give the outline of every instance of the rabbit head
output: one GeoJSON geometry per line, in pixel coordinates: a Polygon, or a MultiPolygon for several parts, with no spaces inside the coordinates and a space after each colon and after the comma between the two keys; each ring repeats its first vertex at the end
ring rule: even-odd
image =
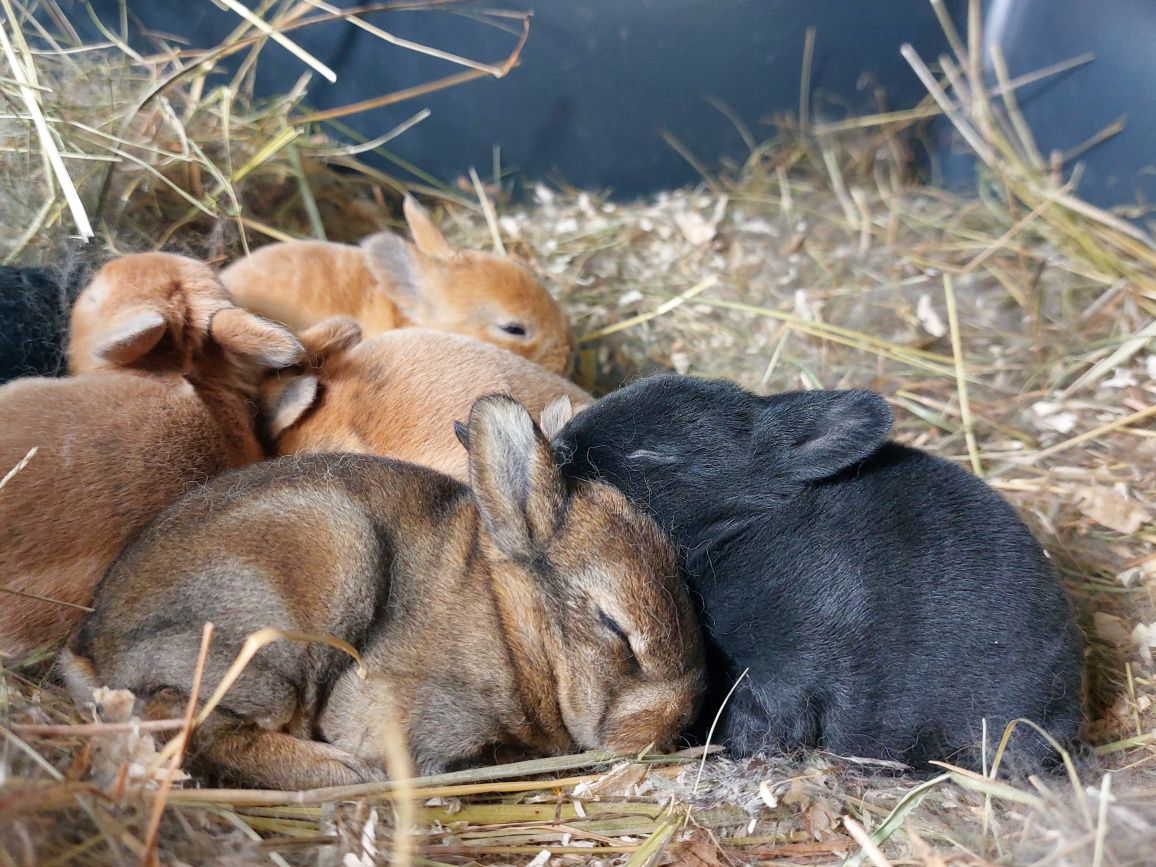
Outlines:
{"type": "Polygon", "coordinates": [[[674,550],[660,528],[611,486],[594,480],[565,484],[544,435],[521,404],[505,396],[489,396],[474,403],[468,426],[455,426],[469,452],[470,482],[484,527],[498,607],[523,689],[539,695],[554,695],[558,715],[575,744],[583,748],[603,747],[624,753],[669,745],[695,714],[704,683],[702,643],[674,550]]]}
{"type": "Polygon", "coordinates": [[[645,379],[612,393],[575,415],[552,441],[567,476],[606,478],[652,512],[668,530],[699,526],[786,499],[802,485],[828,478],[868,458],[884,441],[892,421],[892,412],[881,396],[864,390],[792,392],[763,397],[746,391],[731,382],[665,374],[645,379]]]}
{"type": "Polygon", "coordinates": [[[515,354],[464,336],[418,328],[398,329],[360,341],[357,325],[350,319],[333,318],[299,333],[308,362],[274,374],[262,385],[260,401],[264,433],[280,454],[326,451],[346,451],[376,454],[425,465],[465,482],[468,478],[467,456],[453,436],[452,420],[466,416],[475,399],[500,389],[526,406],[535,418],[556,396],[566,397],[566,407],[587,405],[592,399],[576,385],[515,354]]]}
{"type": "Polygon", "coordinates": [[[320,404],[325,382],[340,365],[346,352],[361,342],[362,334],[357,322],[345,317],[333,317],[300,332],[298,336],[305,352],[302,363],[271,373],[260,385],[258,402],[261,411],[263,434],[274,443],[320,404]]]}
{"type": "Polygon", "coordinates": [[[172,254],[155,252],[123,256],[104,265],[78,298],[72,312],[68,353],[70,371],[75,374],[116,368],[145,373],[171,373],[232,380],[240,386],[250,372],[294,364],[302,355],[302,346],[288,330],[237,307],[211,268],[202,262],[172,254]]]}
{"type": "Polygon", "coordinates": [[[369,270],[379,276],[379,284],[413,325],[467,335],[522,355],[556,373],[566,375],[570,370],[575,346],[569,325],[557,303],[524,267],[510,258],[480,251],[454,250],[431,220],[427,212],[410,196],[404,202],[404,213],[413,238],[412,244],[390,232],[379,233],[362,240],[369,270]]]}

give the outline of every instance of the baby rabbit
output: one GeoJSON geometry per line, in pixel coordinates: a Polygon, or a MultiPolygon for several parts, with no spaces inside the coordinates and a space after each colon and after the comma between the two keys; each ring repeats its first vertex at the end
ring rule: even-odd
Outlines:
{"type": "MultiPolygon", "coordinates": [[[[941,759],[975,769],[981,765],[981,727],[986,718],[989,762],[1009,720],[1029,717],[1065,745],[1076,742],[1082,718],[1082,638],[1069,603],[1047,558],[1010,506],[981,481],[949,462],[885,440],[893,415],[881,396],[865,391],[801,392],[758,397],[729,382],[660,375],[614,392],[573,418],[552,443],[568,477],[608,480],[653,514],[686,553],[689,578],[706,633],[710,690],[703,721],[714,717],[722,697],[744,670],[749,671],[723,713],[721,736],[737,754],[818,746],[839,754],[898,760],[917,767],[941,759]]],[[[1008,745],[1012,768],[1035,768],[1055,759],[1045,740],[1021,724],[1008,745]]]]}
{"type": "Polygon", "coordinates": [[[70,293],[70,283],[52,270],[32,267],[0,267],[0,384],[20,377],[33,376],[57,376],[64,372],[64,348],[67,333],[68,313],[75,290],[70,293]]]}
{"type": "Polygon", "coordinates": [[[39,451],[0,491],[0,653],[19,655],[58,638],[79,619],[97,581],[128,538],[191,487],[228,468],[242,466],[265,457],[255,431],[255,390],[266,369],[298,362],[303,348],[288,331],[234,306],[211,270],[204,264],[175,255],[150,253],[122,257],[105,265],[80,295],[73,311],[68,361],[78,375],[61,379],[25,378],[0,386],[0,476],[13,467],[34,447],[39,451]]]}
{"type": "Polygon", "coordinates": [[[328,451],[369,453],[422,464],[465,482],[468,477],[467,456],[453,435],[453,421],[464,418],[476,398],[498,391],[521,401],[537,420],[548,403],[562,396],[581,408],[594,400],[575,384],[505,350],[460,335],[414,328],[395,330],[361,342],[357,326],[350,320],[336,317],[301,333],[300,338],[308,354],[308,363],[274,376],[262,388],[262,406],[268,434],[279,454],[328,451]]]}
{"type": "Polygon", "coordinates": [[[205,620],[216,624],[200,695],[208,696],[233,661],[246,636],[263,627],[337,637],[359,650],[370,673],[363,681],[348,655],[319,643],[277,642],[260,650],[191,742],[190,770],[232,783],[280,788],[307,788],[372,780],[386,767],[385,743],[390,726],[399,726],[419,772],[433,773],[507,754],[538,755],[601,747],[628,753],[669,742],[694,714],[703,681],[700,637],[673,551],[661,530],[611,486],[591,481],[565,486],[545,439],[523,406],[506,396],[489,396],[474,404],[463,437],[469,450],[470,487],[422,467],[365,455],[287,456],[220,477],[169,508],[117,559],[97,590],[95,608],[61,658],[66,677],[81,696],[95,682],[134,691],[150,714],[178,714],[187,700],[205,620]]]}
{"type": "Polygon", "coordinates": [[[220,277],[239,304],[300,331],[336,315],[355,319],[367,337],[402,327],[416,326],[462,334],[503,347],[564,376],[571,370],[574,342],[565,316],[546,290],[521,266],[512,259],[478,251],[454,250],[413,197],[405,198],[404,213],[413,236],[413,244],[388,231],[369,236],[358,247],[319,241],[298,241],[267,245],[223,270],[220,277]]]}

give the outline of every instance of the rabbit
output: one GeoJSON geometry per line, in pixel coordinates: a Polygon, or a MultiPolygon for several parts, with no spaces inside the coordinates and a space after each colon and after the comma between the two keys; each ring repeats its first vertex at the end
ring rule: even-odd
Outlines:
{"type": "Polygon", "coordinates": [[[0,597],[0,653],[18,656],[59,638],[80,618],[99,578],[127,540],[189,488],[225,470],[261,460],[266,456],[256,431],[256,390],[266,369],[299,362],[304,349],[289,331],[234,306],[211,269],[200,262],[162,252],[124,256],[105,265],[81,294],[72,312],[69,364],[76,375],[58,379],[24,378],[0,386],[0,477],[14,467],[35,447],[33,458],[0,489],[0,597]]]}
{"type": "MultiPolygon", "coordinates": [[[[1021,717],[1036,721],[1060,743],[1077,749],[1082,713],[1083,639],[1070,604],[1045,554],[1012,508],[985,483],[945,460],[886,440],[893,414],[882,396],[862,390],[797,392],[760,397],[726,381],[667,375],[641,380],[609,395],[573,417],[552,440],[566,477],[609,481],[657,518],[686,556],[688,576],[706,634],[710,694],[699,730],[706,729],[735,680],[747,672],[723,712],[718,732],[736,755],[819,747],[843,755],[894,760],[925,772],[938,759],[978,770],[984,759],[981,732],[985,719],[989,762],[1008,722],[1021,717]]],[[[1021,724],[1010,740],[1005,770],[1047,768],[1058,758],[1042,737],[1021,724]]]]}
{"type": "Polygon", "coordinates": [[[299,333],[308,354],[307,364],[272,375],[262,388],[261,397],[265,433],[278,454],[325,451],[370,453],[425,465],[465,482],[468,478],[467,456],[453,435],[453,422],[465,416],[474,400],[490,392],[503,391],[526,405],[536,420],[547,404],[559,397],[569,398],[572,407],[582,408],[594,399],[574,384],[513,353],[464,336],[416,328],[400,329],[361,341],[357,324],[339,316],[299,333]]]}
{"type": "Polygon", "coordinates": [[[426,775],[504,755],[543,755],[596,747],[629,754],[670,742],[694,714],[703,684],[701,639],[674,552],[659,527],[610,486],[592,481],[565,486],[544,437],[521,403],[494,394],[475,402],[461,431],[471,466],[468,486],[423,467],[374,456],[321,454],[283,457],[219,477],[167,509],[116,561],[98,587],[94,609],[59,660],[67,681],[83,701],[95,683],[132,690],[147,715],[178,713],[187,703],[205,620],[215,625],[201,688],[203,698],[218,684],[248,635],[264,627],[341,639],[359,652],[370,674],[363,680],[348,655],[318,643],[276,642],[261,649],[191,740],[190,771],[232,784],[292,789],[370,782],[389,770],[383,744],[392,731],[402,733],[417,769],[426,775]]]}
{"type": "Polygon", "coordinates": [[[71,301],[80,287],[70,275],[63,275],[52,269],[32,267],[4,267],[0,268],[0,384],[24,376],[59,376],[65,372],[65,350],[71,301]]]}
{"type": "Polygon", "coordinates": [[[240,305],[284,324],[298,332],[336,315],[356,320],[367,337],[411,325],[462,334],[502,347],[527,358],[560,375],[570,374],[575,345],[567,320],[556,302],[526,269],[512,259],[484,252],[453,249],[415,199],[407,197],[402,208],[413,237],[413,244],[390,231],[371,235],[355,246],[319,241],[295,241],[267,245],[222,270],[221,279],[240,305]]]}

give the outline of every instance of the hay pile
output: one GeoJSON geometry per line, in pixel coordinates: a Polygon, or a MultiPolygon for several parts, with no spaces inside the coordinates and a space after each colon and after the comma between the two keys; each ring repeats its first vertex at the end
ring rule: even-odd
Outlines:
{"type": "MultiPolygon", "coordinates": [[[[538,189],[531,206],[505,209],[488,225],[478,204],[456,207],[444,225],[454,240],[484,247],[497,231],[507,248],[531,261],[566,305],[582,339],[581,377],[587,385],[610,388],[626,376],[659,368],[730,377],[755,390],[858,385],[881,390],[897,409],[896,437],[975,468],[1018,507],[1059,566],[1089,633],[1090,734],[1097,758],[1071,775],[1010,784],[952,770],[924,783],[896,775],[889,767],[814,754],[737,763],[717,754],[619,760],[592,754],[451,774],[399,785],[298,793],[204,790],[182,781],[162,795],[150,735],[113,707],[99,724],[76,709],[48,673],[45,657],[4,661],[0,674],[0,863],[53,865],[148,861],[195,864],[304,863],[367,865],[388,860],[428,864],[866,864],[1144,864],[1156,849],[1156,436],[1156,352],[1156,251],[1136,228],[1084,205],[1065,185],[1072,170],[1038,154],[1011,100],[987,95],[968,47],[953,33],[957,56],[940,59],[928,102],[909,113],[785,132],[697,186],[633,203],[613,203],[591,193],[538,189]],[[945,110],[982,159],[981,197],[964,200],[912,182],[904,135],[914,118],[945,110]]],[[[389,180],[367,172],[337,174],[321,157],[261,156],[260,139],[294,127],[290,111],[243,103],[272,125],[210,154],[239,115],[181,81],[163,90],[171,115],[158,102],[123,128],[123,154],[140,154],[142,136],[167,129],[175,145],[147,169],[121,154],[98,224],[113,249],[174,243],[219,254],[241,245],[241,235],[311,234],[310,199],[331,237],[349,238],[389,221],[389,180]],[[200,176],[211,217],[172,189],[200,176]],[[232,161],[225,186],[194,167],[232,161]]],[[[2,208],[45,201],[39,146],[27,127],[9,123],[0,134],[17,156],[8,162],[2,208]]],[[[28,261],[50,259],[69,224],[66,201],[55,193],[24,237],[5,236],[3,251],[28,261]]],[[[59,83],[96,65],[51,53],[36,60],[59,83]]],[[[104,185],[84,176],[75,184],[90,205],[104,185]]],[[[68,116],[95,129],[81,99],[68,116]]],[[[333,145],[306,127],[315,154],[333,145]]],[[[75,153],[94,138],[60,136],[75,153]]]]}

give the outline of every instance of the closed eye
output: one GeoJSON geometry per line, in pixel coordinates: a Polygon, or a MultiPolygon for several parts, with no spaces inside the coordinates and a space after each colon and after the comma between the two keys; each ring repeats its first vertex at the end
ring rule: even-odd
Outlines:
{"type": "Polygon", "coordinates": [[[508,334],[521,337],[526,336],[527,332],[526,328],[522,324],[516,323],[507,323],[498,325],[498,328],[502,331],[508,334]]]}
{"type": "Polygon", "coordinates": [[[605,612],[600,609],[598,609],[599,623],[621,641],[628,655],[629,660],[634,667],[639,667],[639,663],[635,654],[628,635],[621,625],[605,612]]]}

